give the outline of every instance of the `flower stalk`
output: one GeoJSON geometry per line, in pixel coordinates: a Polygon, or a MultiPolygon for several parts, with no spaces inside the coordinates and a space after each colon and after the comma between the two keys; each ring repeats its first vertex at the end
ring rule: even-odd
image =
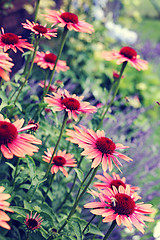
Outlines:
{"type": "Polygon", "coordinates": [[[47,197],[49,191],[53,182],[55,174],[52,174],[48,188],[42,201],[42,205],[44,203],[47,197]]]}
{"type": "Polygon", "coordinates": [[[50,171],[53,159],[54,156],[57,149],[62,136],[63,132],[65,128],[66,123],[68,118],[68,115],[66,111],[64,117],[62,124],[61,130],[56,144],[51,158],[49,164],[48,168],[44,177],[44,178],[48,178],[49,172],[50,171]]]}
{"type": "Polygon", "coordinates": [[[117,225],[116,220],[114,220],[111,225],[109,229],[103,239],[103,240],[107,240],[110,235],[115,227],[117,225]]]}

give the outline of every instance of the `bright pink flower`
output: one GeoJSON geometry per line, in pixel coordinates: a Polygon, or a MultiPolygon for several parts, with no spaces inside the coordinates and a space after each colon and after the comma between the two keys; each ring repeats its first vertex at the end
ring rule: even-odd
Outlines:
{"type": "Polygon", "coordinates": [[[23,27],[30,30],[36,34],[42,36],[43,36],[48,39],[50,40],[52,36],[53,37],[57,37],[57,29],[51,29],[46,27],[47,24],[44,25],[46,26],[43,26],[37,23],[32,22],[32,23],[28,20],[26,18],[26,22],[28,23],[22,23],[23,27]]]}
{"type": "Polygon", "coordinates": [[[38,147],[32,144],[42,144],[41,140],[39,140],[34,136],[30,134],[17,134],[22,131],[24,131],[37,126],[34,124],[27,125],[26,127],[21,128],[24,122],[24,119],[17,120],[13,123],[12,124],[8,118],[4,119],[3,115],[1,113],[0,116],[0,149],[5,158],[9,159],[13,158],[13,154],[14,155],[18,157],[25,157],[25,153],[31,156],[35,153],[33,152],[38,152],[38,147]]]}
{"type": "Polygon", "coordinates": [[[126,190],[127,185],[129,185],[130,187],[131,192],[133,192],[139,190],[139,187],[131,186],[128,184],[125,183],[126,181],[125,177],[124,177],[121,179],[119,175],[114,172],[112,174],[113,178],[108,174],[105,172],[103,172],[103,177],[102,175],[98,175],[94,176],[99,180],[103,182],[96,182],[94,183],[94,187],[98,188],[99,189],[111,188],[113,191],[113,186],[117,188],[118,191],[119,186],[123,186],[126,190]]]}
{"type": "Polygon", "coordinates": [[[120,170],[118,165],[123,166],[117,158],[118,157],[128,162],[133,160],[132,159],[121,153],[117,152],[117,150],[122,149],[128,148],[128,146],[123,146],[123,145],[119,143],[115,144],[112,140],[106,137],[104,131],[97,130],[97,132],[95,132],[91,129],[87,129],[83,126],[80,128],[74,125],[74,130],[67,129],[67,135],[70,137],[66,139],[72,142],[79,145],[79,147],[84,148],[84,150],[81,154],[81,155],[86,156],[87,159],[91,159],[93,160],[91,168],[96,168],[102,161],[102,168],[104,172],[107,170],[107,163],[109,166],[109,171],[112,171],[112,161],[113,161],[117,168],[120,170]]]}
{"type": "Polygon", "coordinates": [[[13,61],[12,60],[9,56],[8,53],[6,53],[0,52],[0,77],[6,81],[9,81],[10,79],[8,73],[5,72],[5,70],[9,72],[11,72],[11,68],[12,68],[14,64],[9,61],[13,61]]]}
{"type": "MultiPolygon", "coordinates": [[[[50,70],[53,70],[57,56],[55,54],[51,53],[48,50],[46,53],[42,52],[38,52],[37,50],[36,56],[34,60],[34,62],[42,68],[45,69],[50,68],[50,70]]],[[[66,71],[70,68],[66,65],[66,62],[62,60],[58,60],[56,67],[56,70],[57,72],[62,71],[66,71]]]]}
{"type": "MultiPolygon", "coordinates": [[[[74,156],[69,153],[66,153],[66,150],[64,151],[59,150],[55,156],[53,157],[51,171],[52,174],[57,173],[59,169],[66,177],[68,177],[68,173],[67,172],[64,168],[65,167],[76,167],[77,164],[76,163],[75,159],[73,159],[74,156]]],[[[52,147],[51,149],[47,149],[47,152],[45,152],[46,156],[42,156],[44,161],[49,163],[53,153],[54,149],[52,147]]]]}
{"type": "MultiPolygon", "coordinates": [[[[47,88],[49,83],[47,80],[46,85],[45,83],[44,85],[45,81],[39,81],[41,82],[37,84],[43,88],[45,88],[43,87],[47,88]]],[[[57,88],[55,85],[50,85],[49,90],[49,91],[54,92],[56,92],[57,88]]]]}
{"type": "Polygon", "coordinates": [[[124,62],[130,62],[132,66],[138,70],[138,71],[143,70],[149,69],[148,68],[148,62],[144,60],[140,59],[140,57],[134,49],[130,47],[126,46],[119,51],[120,52],[116,51],[117,50],[103,52],[102,56],[103,56],[106,61],[117,60],[117,63],[118,65],[123,63],[124,62]]]}
{"type": "Polygon", "coordinates": [[[1,30],[2,34],[0,34],[0,49],[3,49],[5,53],[8,49],[12,49],[16,54],[18,48],[21,52],[25,52],[23,50],[23,48],[25,48],[33,51],[33,45],[29,43],[28,43],[26,39],[21,39],[21,36],[17,36],[16,34],[12,33],[4,33],[4,29],[2,27],[1,30]]]}
{"type": "Polygon", "coordinates": [[[150,217],[143,215],[146,214],[150,214],[156,211],[150,208],[153,206],[150,204],[143,204],[143,202],[136,203],[137,200],[142,198],[138,196],[136,192],[132,193],[129,186],[126,187],[126,190],[123,186],[119,186],[119,187],[118,191],[116,187],[113,187],[113,190],[109,188],[104,190],[99,193],[92,191],[92,194],[98,197],[99,197],[100,202],[92,202],[88,203],[83,207],[88,208],[93,208],[92,213],[96,215],[102,215],[103,218],[104,216],[103,222],[110,222],[114,220],[116,220],[116,221],[119,227],[122,223],[131,231],[132,229],[132,224],[140,231],[144,234],[144,230],[142,226],[146,226],[144,222],[145,221],[153,222],[154,220],[150,217]]]}
{"type": "MultiPolygon", "coordinates": [[[[13,212],[13,210],[9,209],[10,203],[6,202],[5,200],[9,199],[11,196],[12,195],[5,193],[1,193],[6,189],[2,186],[0,186],[0,209],[11,212],[13,212]]],[[[0,226],[4,228],[9,230],[11,229],[7,222],[5,222],[10,220],[10,219],[8,215],[4,212],[0,210],[0,226]]]]}
{"type": "Polygon", "coordinates": [[[78,32],[83,32],[92,34],[90,33],[94,32],[94,30],[92,25],[84,21],[79,21],[78,16],[76,14],[68,12],[66,12],[62,10],[58,11],[52,10],[48,10],[48,14],[42,16],[45,16],[46,20],[54,24],[51,25],[54,26],[57,24],[61,27],[66,27],[69,31],[74,30],[78,32]]]}
{"type": "Polygon", "coordinates": [[[43,220],[41,216],[40,218],[40,213],[38,216],[36,212],[32,218],[32,211],[29,217],[29,214],[26,215],[26,218],[25,223],[28,229],[29,230],[33,231],[41,227],[42,222],[43,220]]]}
{"type": "Polygon", "coordinates": [[[96,107],[90,105],[90,103],[85,101],[82,101],[84,97],[82,96],[79,97],[74,94],[72,95],[71,96],[67,90],[64,90],[58,89],[57,93],[51,93],[54,95],[47,95],[50,97],[45,97],[44,100],[51,106],[55,107],[54,110],[55,111],[60,111],[64,110],[69,113],[68,114],[69,118],[73,117],[73,118],[76,122],[78,119],[77,115],[81,113],[92,113],[96,112],[96,107]]]}

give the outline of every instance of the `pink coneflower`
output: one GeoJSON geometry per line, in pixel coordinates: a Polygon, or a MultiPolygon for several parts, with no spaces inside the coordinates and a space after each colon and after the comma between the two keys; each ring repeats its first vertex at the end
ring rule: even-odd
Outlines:
{"type": "Polygon", "coordinates": [[[8,53],[6,53],[0,52],[0,77],[6,81],[9,81],[10,79],[8,75],[9,74],[4,71],[5,70],[9,72],[11,72],[11,68],[12,68],[14,64],[9,61],[13,61],[12,60],[9,56],[8,53]]]}
{"type": "MultiPolygon", "coordinates": [[[[42,52],[38,52],[37,50],[36,56],[34,60],[34,62],[42,68],[45,69],[50,68],[50,70],[53,70],[57,56],[55,54],[51,53],[48,50],[46,53],[42,52]]],[[[57,72],[62,71],[66,71],[70,68],[66,65],[66,62],[62,60],[58,60],[56,67],[56,70],[57,72]]]]}
{"type": "Polygon", "coordinates": [[[92,166],[90,167],[95,168],[102,162],[102,168],[104,172],[107,170],[107,163],[109,166],[109,171],[112,171],[112,161],[113,161],[117,168],[120,170],[118,165],[122,166],[122,165],[117,158],[118,157],[128,162],[133,160],[132,159],[121,153],[117,152],[117,150],[122,149],[128,148],[128,146],[123,146],[123,145],[119,143],[115,144],[112,140],[106,137],[104,131],[97,130],[97,132],[95,132],[91,129],[87,129],[83,126],[80,128],[74,125],[74,130],[67,129],[67,135],[71,137],[66,139],[72,142],[79,145],[79,147],[84,148],[84,150],[81,154],[81,155],[86,156],[87,159],[93,159],[92,166]]]}
{"type": "Polygon", "coordinates": [[[57,24],[61,27],[66,27],[69,31],[74,30],[78,32],[83,32],[92,34],[90,33],[94,32],[94,30],[92,25],[84,21],[79,21],[78,16],[76,14],[68,12],[66,12],[62,10],[58,11],[52,10],[48,10],[48,14],[42,16],[45,16],[46,20],[54,24],[51,25],[54,26],[57,24]]]}
{"type": "Polygon", "coordinates": [[[39,128],[39,122],[37,123],[35,123],[35,121],[31,119],[31,120],[28,121],[28,125],[32,124],[33,125],[35,126],[30,129],[32,131],[37,131],[39,128]]]}
{"type": "MultiPolygon", "coordinates": [[[[0,209],[11,212],[13,212],[13,210],[9,209],[10,203],[6,202],[5,200],[9,199],[11,196],[12,195],[8,194],[2,192],[6,189],[2,186],[0,186],[0,209]]],[[[10,219],[8,215],[4,212],[0,210],[0,226],[9,230],[11,229],[7,222],[5,222],[10,220],[10,219]]]]}
{"type": "Polygon", "coordinates": [[[38,215],[37,216],[37,211],[34,215],[33,217],[32,215],[32,211],[29,217],[29,214],[26,215],[26,218],[25,223],[28,229],[29,230],[33,231],[41,227],[42,222],[43,220],[41,216],[40,218],[40,214],[38,215]]]}
{"type": "Polygon", "coordinates": [[[36,34],[41,36],[41,37],[43,36],[48,39],[50,40],[52,36],[53,37],[57,37],[57,29],[52,29],[45,27],[48,25],[46,24],[43,26],[37,23],[32,22],[32,24],[30,21],[26,19],[26,22],[28,23],[22,23],[23,27],[30,30],[36,34]]]}
{"type": "MultiPolygon", "coordinates": [[[[74,156],[69,153],[66,153],[66,150],[62,151],[60,149],[54,157],[53,156],[51,171],[52,174],[57,173],[59,169],[66,177],[68,177],[68,173],[67,172],[64,168],[65,167],[75,167],[77,165],[75,159],[73,159],[74,156]]],[[[42,156],[44,161],[49,163],[53,153],[54,149],[52,147],[51,149],[47,149],[47,152],[45,152],[46,156],[42,156]]]]}
{"type": "Polygon", "coordinates": [[[5,158],[9,159],[13,158],[13,154],[14,155],[18,157],[25,157],[25,153],[31,156],[35,153],[33,152],[38,152],[38,147],[32,144],[42,144],[41,140],[39,140],[34,136],[30,134],[26,134],[26,133],[18,135],[19,132],[27,130],[32,128],[36,126],[35,124],[31,124],[26,126],[26,127],[21,128],[24,122],[24,119],[17,120],[13,123],[12,124],[8,118],[4,119],[3,115],[1,113],[0,116],[0,149],[3,154],[5,158]]]}
{"type": "Polygon", "coordinates": [[[90,105],[90,103],[85,101],[84,102],[82,101],[84,97],[82,96],[79,97],[74,94],[72,95],[71,96],[67,90],[64,90],[58,89],[57,93],[51,93],[54,95],[47,95],[50,97],[45,97],[44,100],[51,106],[55,107],[54,110],[55,111],[60,111],[64,110],[69,113],[68,114],[69,118],[73,117],[73,118],[76,122],[78,119],[77,115],[81,113],[92,113],[96,112],[96,107],[90,105]]]}
{"type": "Polygon", "coordinates": [[[21,36],[17,36],[16,34],[12,33],[4,33],[4,29],[2,27],[1,30],[2,34],[0,34],[0,49],[4,48],[3,49],[5,53],[8,49],[12,49],[16,54],[18,48],[21,52],[24,52],[23,49],[24,48],[28,49],[33,51],[33,47],[32,44],[28,43],[26,39],[21,39],[21,36]]]}
{"type": "Polygon", "coordinates": [[[144,234],[144,230],[142,226],[146,226],[144,222],[145,221],[153,222],[154,220],[150,217],[143,215],[146,214],[150,214],[154,212],[154,210],[150,208],[153,206],[150,204],[145,204],[142,202],[136,203],[137,200],[142,198],[138,196],[136,192],[131,192],[129,185],[126,188],[126,190],[123,186],[119,186],[119,190],[115,187],[114,186],[112,191],[110,188],[106,189],[99,194],[95,194],[94,191],[92,194],[99,197],[100,201],[101,202],[90,202],[83,207],[87,208],[91,208],[95,209],[90,211],[96,215],[102,215],[103,218],[104,216],[103,222],[110,222],[114,220],[116,220],[116,221],[119,227],[122,223],[131,231],[132,229],[132,224],[140,231],[144,234]]]}
{"type": "MultiPolygon", "coordinates": [[[[38,83],[39,86],[43,88],[45,87],[45,89],[47,89],[49,82],[47,81],[45,85],[45,81],[40,81],[40,83],[38,83]]],[[[50,85],[49,90],[49,91],[54,92],[56,92],[57,88],[55,85],[50,85]]]]}
{"type": "Polygon", "coordinates": [[[131,192],[133,192],[139,190],[139,187],[131,186],[128,184],[125,183],[126,181],[125,177],[124,177],[121,179],[119,175],[114,172],[112,174],[113,178],[108,174],[105,172],[104,172],[102,177],[102,175],[98,175],[94,176],[99,180],[103,182],[96,182],[94,183],[94,187],[98,188],[99,189],[111,188],[113,191],[113,186],[117,188],[118,191],[119,186],[123,186],[126,190],[127,185],[129,185],[130,187],[131,192]]]}
{"type": "Polygon", "coordinates": [[[113,60],[117,60],[117,63],[118,65],[123,63],[124,62],[130,62],[132,66],[138,70],[138,71],[143,70],[149,69],[148,68],[148,62],[144,60],[140,59],[140,57],[134,49],[130,47],[126,46],[122,48],[121,49],[119,52],[115,50],[106,52],[103,52],[103,56],[105,60],[109,61],[113,60]]]}

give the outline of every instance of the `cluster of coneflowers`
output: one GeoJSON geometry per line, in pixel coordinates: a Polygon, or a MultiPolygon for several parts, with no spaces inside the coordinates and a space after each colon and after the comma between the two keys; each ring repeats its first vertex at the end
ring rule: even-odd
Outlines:
{"type": "MultiPolygon", "coordinates": [[[[121,78],[125,68],[128,62],[139,71],[147,69],[147,62],[141,59],[133,48],[126,46],[117,51],[105,52],[101,55],[106,61],[117,60],[117,65],[121,65],[120,73],[114,72],[113,90],[110,102],[104,106],[100,120],[96,130],[86,128],[86,126],[74,124],[72,128],[66,130],[67,140],[83,149],[80,160],[77,164],[73,154],[69,153],[64,149],[58,150],[60,141],[64,132],[67,120],[73,119],[77,123],[79,119],[79,115],[86,114],[93,114],[97,111],[96,107],[83,100],[84,96],[79,96],[70,93],[65,89],[55,86],[52,82],[55,71],[67,71],[69,68],[64,60],[59,60],[65,41],[67,33],[72,30],[91,34],[94,30],[91,24],[79,20],[77,15],[71,12],[48,10],[48,14],[43,15],[48,22],[52,23],[52,28],[47,28],[47,24],[43,26],[37,23],[26,20],[26,23],[22,23],[23,27],[34,33],[35,40],[34,45],[30,44],[27,40],[22,38],[13,33],[5,33],[3,27],[0,36],[0,69],[1,85],[3,84],[3,80],[10,81],[9,74],[13,65],[12,60],[6,52],[11,49],[16,53],[18,48],[22,53],[24,49],[29,49],[31,58],[29,59],[24,72],[24,81],[19,87],[17,91],[14,95],[14,103],[15,107],[24,86],[30,76],[34,63],[44,69],[47,69],[46,79],[39,84],[44,89],[41,101],[45,101],[54,112],[63,112],[64,114],[62,125],[56,145],[49,148],[45,151],[42,160],[49,163],[44,178],[48,179],[51,171],[52,177],[49,186],[41,203],[45,202],[55,175],[60,170],[67,178],[68,174],[66,167],[80,167],[83,158],[90,159],[91,163],[91,167],[87,175],[82,182],[73,206],[63,225],[59,226],[58,233],[62,231],[74,213],[80,201],[95,177],[102,182],[93,183],[96,189],[89,192],[98,199],[84,205],[85,208],[92,208],[91,213],[103,216],[103,222],[112,222],[110,227],[104,238],[106,240],[117,223],[119,227],[122,223],[130,230],[132,230],[132,223],[139,231],[144,232],[145,221],[153,221],[153,219],[145,214],[154,213],[151,204],[145,204],[137,201],[141,199],[137,192],[140,188],[126,184],[124,176],[122,180],[118,174],[112,173],[113,177],[106,173],[107,170],[112,171],[114,165],[121,171],[122,164],[119,159],[129,162],[133,160],[119,151],[129,147],[119,143],[115,143],[110,136],[106,136],[104,130],[101,130],[106,113],[113,103],[118,90],[121,78]],[[49,40],[57,36],[57,29],[55,26],[62,27],[63,31],[60,48],[57,56],[52,52],[37,51],[40,39],[43,37],[49,40]],[[102,165],[103,175],[96,175],[97,171],[102,165]],[[47,94],[49,90],[52,94],[47,94]],[[47,79],[50,74],[50,80],[47,79]]],[[[2,110],[0,117],[0,154],[7,159],[11,159],[15,156],[19,158],[25,158],[25,155],[33,156],[40,149],[35,145],[43,143],[31,133],[21,133],[24,131],[30,130],[35,131],[39,128],[39,124],[35,123],[34,118],[23,128],[24,119],[18,119],[15,115],[15,122],[11,121],[2,110]]],[[[9,203],[5,201],[11,196],[6,193],[2,193],[5,188],[0,186],[0,207],[3,211],[0,211],[0,226],[7,229],[11,229],[7,222],[10,219],[4,211],[9,211],[13,212],[9,207],[9,203]]],[[[40,216],[32,213],[26,217],[25,224],[29,230],[34,230],[41,227],[42,219],[40,216]]],[[[35,119],[38,117],[38,113],[43,110],[38,104],[35,119]]]]}

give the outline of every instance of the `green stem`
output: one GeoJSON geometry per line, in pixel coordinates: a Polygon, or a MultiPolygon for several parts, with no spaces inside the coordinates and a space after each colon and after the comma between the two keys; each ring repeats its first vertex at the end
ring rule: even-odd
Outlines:
{"type": "Polygon", "coordinates": [[[44,177],[45,178],[47,178],[50,170],[51,168],[53,158],[55,153],[57,149],[63,133],[66,123],[66,122],[68,118],[68,114],[69,113],[65,112],[64,119],[63,120],[61,129],[60,134],[59,136],[56,144],[51,158],[49,164],[48,168],[44,177]]]}
{"type": "Polygon", "coordinates": [[[101,126],[103,124],[103,120],[104,120],[106,114],[113,103],[114,100],[119,88],[121,78],[125,68],[127,64],[127,61],[126,61],[124,62],[123,63],[121,69],[119,78],[117,80],[117,85],[113,94],[112,98],[110,102],[107,106],[105,112],[104,110],[103,116],[102,116],[98,126],[96,130],[98,130],[101,126]]]}
{"type": "MultiPolygon", "coordinates": [[[[98,224],[97,225],[98,230],[102,222],[102,216],[99,220],[98,224]]],[[[96,234],[94,234],[91,240],[95,240],[96,234]]]]}
{"type": "Polygon", "coordinates": [[[116,220],[114,220],[111,225],[104,238],[103,239],[103,240],[107,240],[111,233],[115,227],[117,225],[116,220]]]}
{"type": "Polygon", "coordinates": [[[85,231],[90,224],[95,218],[97,215],[93,215],[92,217],[85,227],[82,232],[84,234],[85,231]]]}
{"type": "Polygon", "coordinates": [[[30,68],[26,77],[18,92],[18,93],[14,102],[14,106],[15,105],[22,90],[28,79],[30,75],[34,64],[34,60],[36,53],[39,41],[39,38],[37,38],[35,43],[34,50],[33,54],[30,68]]]}
{"type": "Polygon", "coordinates": [[[69,0],[67,5],[66,12],[69,12],[72,4],[72,0],[69,0]]]}
{"type": "Polygon", "coordinates": [[[47,80],[49,75],[50,70],[49,67],[46,71],[46,73],[44,83],[43,95],[41,101],[42,101],[45,95],[45,89],[47,88],[45,88],[47,80]]]}
{"type": "Polygon", "coordinates": [[[45,201],[49,191],[53,182],[55,174],[52,174],[52,177],[51,177],[49,185],[44,197],[42,203],[42,205],[45,201]]]}
{"type": "Polygon", "coordinates": [[[2,78],[0,81],[0,90],[2,86],[4,81],[2,78]]]}
{"type": "MultiPolygon", "coordinates": [[[[29,54],[27,58],[23,73],[24,77],[25,75],[29,65],[29,63],[31,59],[31,54],[29,54]]],[[[41,0],[37,0],[35,10],[34,22],[36,23],[37,19],[38,12],[40,1],[41,0]]],[[[34,38],[32,38],[31,43],[32,44],[33,44],[34,38]]]]}
{"type": "Polygon", "coordinates": [[[48,92],[50,86],[52,82],[52,81],[55,71],[57,63],[61,55],[63,49],[67,34],[68,30],[65,26],[62,34],[62,36],[60,46],[58,54],[55,62],[54,67],[51,74],[48,86],[46,90],[44,95],[45,97],[48,92]]]}
{"type": "Polygon", "coordinates": [[[2,156],[2,152],[0,150],[0,161],[1,163],[2,156]]]}
{"type": "Polygon", "coordinates": [[[31,233],[27,232],[27,236],[26,240],[29,240],[29,236],[30,234],[31,233]]]}
{"type": "Polygon", "coordinates": [[[13,180],[13,188],[15,186],[15,182],[17,175],[18,167],[20,162],[20,158],[18,158],[16,167],[13,180]]]}
{"type": "Polygon", "coordinates": [[[98,169],[98,167],[96,167],[93,171],[92,175],[91,176],[91,177],[81,193],[78,195],[77,193],[77,197],[73,206],[66,220],[62,226],[60,228],[58,232],[62,231],[65,226],[70,219],[74,213],[78,204],[80,200],[87,190],[87,189],[92,181],[98,169]]]}

